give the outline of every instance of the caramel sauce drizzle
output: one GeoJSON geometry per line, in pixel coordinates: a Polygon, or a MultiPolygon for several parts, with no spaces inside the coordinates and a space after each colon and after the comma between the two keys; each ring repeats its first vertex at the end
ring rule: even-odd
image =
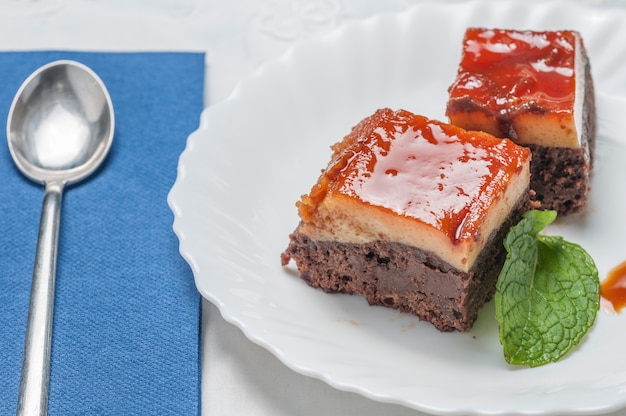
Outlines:
{"type": "Polygon", "coordinates": [[[600,290],[601,296],[612,304],[615,311],[618,312],[626,305],[626,261],[624,261],[609,272],[605,280],[602,281],[600,290]]]}

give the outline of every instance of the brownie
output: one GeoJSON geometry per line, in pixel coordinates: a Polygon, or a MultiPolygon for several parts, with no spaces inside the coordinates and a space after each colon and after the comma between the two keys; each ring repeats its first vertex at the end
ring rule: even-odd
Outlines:
{"type": "Polygon", "coordinates": [[[361,244],[332,241],[314,241],[297,230],[290,235],[290,244],[280,259],[283,265],[294,259],[300,272],[300,277],[309,285],[329,293],[359,294],[365,297],[370,305],[380,305],[393,308],[416,315],[419,319],[430,322],[440,331],[447,332],[456,330],[465,332],[470,330],[482,305],[493,297],[497,280],[506,256],[506,252],[502,243],[510,227],[521,219],[522,214],[529,208],[528,194],[524,194],[516,204],[503,225],[491,235],[472,269],[468,272],[461,272],[431,253],[408,245],[391,241],[376,241],[361,244]]]}
{"type": "Polygon", "coordinates": [[[462,57],[456,79],[449,89],[450,96],[446,111],[452,123],[467,129],[484,130],[498,137],[508,138],[532,151],[530,188],[536,192],[536,200],[543,209],[554,209],[560,214],[577,213],[585,207],[589,192],[595,142],[596,116],[594,89],[589,60],[579,32],[565,31],[538,32],[494,29],[471,28],[466,31],[462,57]],[[581,106],[582,118],[581,125],[576,125],[577,102],[580,98],[583,102],[581,106]],[[576,96],[578,79],[585,80],[581,97],[576,96]],[[568,43],[572,36],[578,48],[575,52],[568,43]],[[497,48],[493,45],[509,45],[509,48],[497,48]],[[577,140],[571,141],[573,131],[577,140]],[[532,119],[536,117],[536,124],[532,126],[532,119]],[[572,69],[581,73],[570,72],[566,69],[572,69]],[[551,139],[556,134],[559,140],[551,139]],[[563,75],[562,79],[553,74],[563,75]]]}

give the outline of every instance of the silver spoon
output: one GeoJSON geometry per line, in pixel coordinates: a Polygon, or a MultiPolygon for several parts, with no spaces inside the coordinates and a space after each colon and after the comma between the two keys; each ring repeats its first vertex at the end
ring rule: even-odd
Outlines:
{"type": "Polygon", "coordinates": [[[114,127],[114,115],[109,93],[100,78],[88,67],[73,61],[56,61],[41,67],[26,79],[15,96],[8,117],[7,130],[8,146],[14,162],[23,174],[32,180],[44,183],[45,188],[33,274],[17,410],[17,415],[46,415],[47,411],[55,274],[62,193],[65,185],[81,180],[94,171],[100,164],[107,154],[112,142],[114,127]]]}

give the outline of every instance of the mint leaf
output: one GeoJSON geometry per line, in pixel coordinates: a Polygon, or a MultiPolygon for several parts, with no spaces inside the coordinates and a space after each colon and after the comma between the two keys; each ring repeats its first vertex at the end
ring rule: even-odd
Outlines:
{"type": "Polygon", "coordinates": [[[495,298],[496,315],[499,325],[499,334],[505,358],[509,363],[534,367],[557,361],[575,346],[593,325],[600,303],[598,271],[593,260],[585,250],[578,245],[566,241],[561,237],[538,234],[556,218],[556,212],[532,210],[526,213],[521,221],[509,231],[504,241],[507,257],[497,283],[495,298]]]}

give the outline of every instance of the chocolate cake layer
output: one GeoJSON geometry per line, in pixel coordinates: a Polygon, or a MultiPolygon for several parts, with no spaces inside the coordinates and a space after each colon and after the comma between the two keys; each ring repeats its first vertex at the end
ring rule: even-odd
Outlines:
{"type": "Polygon", "coordinates": [[[590,159],[587,150],[582,148],[575,149],[565,148],[542,147],[529,145],[533,155],[531,163],[531,185],[536,194],[535,199],[543,209],[554,209],[560,214],[568,214],[578,212],[585,206],[588,198],[590,175],[590,159]]]}
{"type": "Polygon", "coordinates": [[[331,241],[315,241],[297,230],[290,237],[290,244],[282,256],[282,263],[287,264],[291,258],[296,261],[302,279],[311,286],[332,293],[361,294],[366,298],[369,304],[386,306],[416,315],[422,320],[430,322],[438,329],[445,332],[456,330],[464,332],[470,330],[482,305],[494,295],[496,281],[506,256],[502,241],[511,225],[517,223],[528,206],[528,199],[526,194],[517,203],[515,208],[498,232],[492,234],[473,268],[468,272],[460,272],[431,253],[408,245],[394,242],[375,241],[360,244],[331,241]]]}

